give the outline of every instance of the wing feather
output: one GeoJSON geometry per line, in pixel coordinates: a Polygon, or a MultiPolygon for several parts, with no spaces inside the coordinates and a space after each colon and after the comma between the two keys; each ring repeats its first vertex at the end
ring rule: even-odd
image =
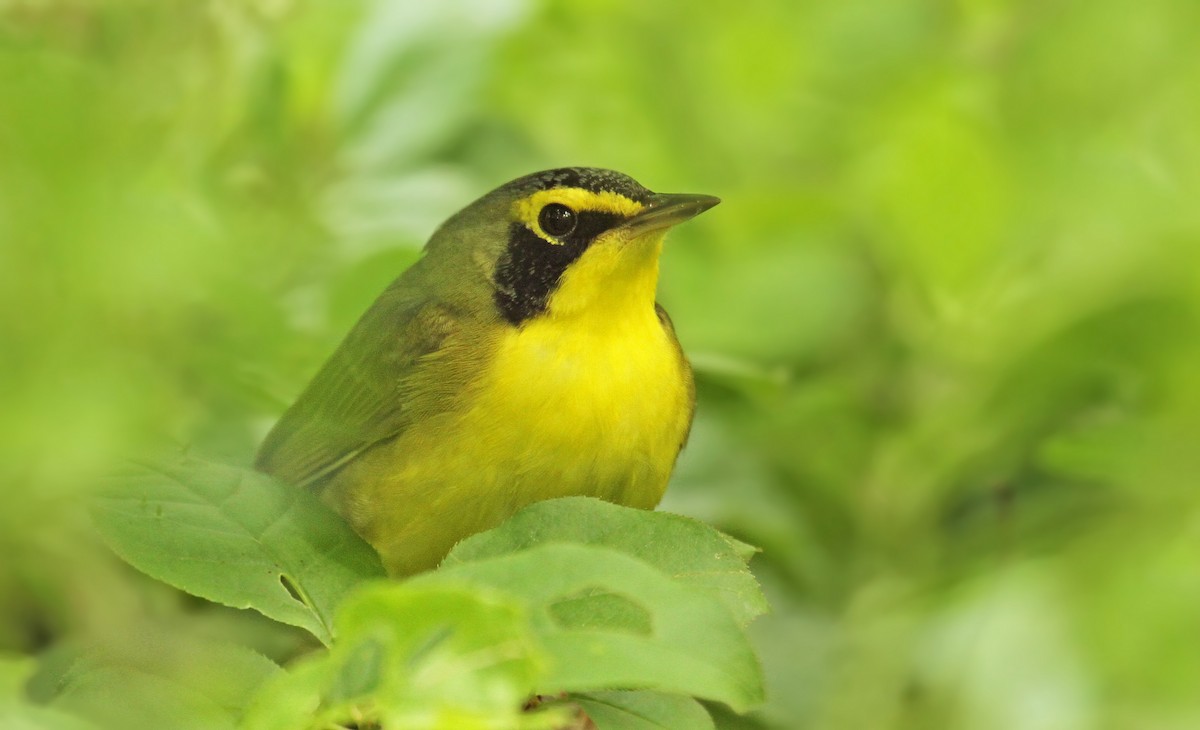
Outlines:
{"type": "Polygon", "coordinates": [[[286,482],[302,486],[317,485],[370,447],[400,434],[409,423],[411,407],[405,400],[402,384],[414,372],[423,357],[438,351],[454,328],[454,320],[441,306],[398,282],[384,292],[359,321],[292,406],[284,414],[266,438],[256,458],[256,467],[286,482]]]}

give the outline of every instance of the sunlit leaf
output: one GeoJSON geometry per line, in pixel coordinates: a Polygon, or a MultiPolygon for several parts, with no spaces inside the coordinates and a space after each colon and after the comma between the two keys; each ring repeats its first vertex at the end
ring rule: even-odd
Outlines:
{"type": "Polygon", "coordinates": [[[549,542],[516,552],[449,565],[411,580],[416,585],[451,585],[464,582],[505,591],[530,603],[536,634],[553,661],[538,690],[544,692],[646,688],[719,700],[741,711],[763,700],[761,670],[741,628],[713,590],[674,579],[653,565],[609,547],[549,542]],[[602,594],[622,599],[597,621],[581,610],[557,614],[551,609],[565,600],[602,594]]]}
{"type": "Polygon", "coordinates": [[[25,697],[24,686],[36,668],[36,661],[31,657],[0,658],[0,726],[6,730],[95,730],[95,726],[83,720],[54,708],[38,706],[32,703],[25,697]]]}
{"type": "Polygon", "coordinates": [[[377,722],[386,728],[419,728],[423,730],[484,730],[492,728],[553,728],[563,718],[559,711],[524,713],[522,709],[546,664],[521,603],[496,593],[455,587],[378,583],[357,592],[341,608],[336,621],[339,639],[329,654],[307,660],[268,686],[246,718],[245,730],[292,730],[329,728],[335,723],[377,722]]]}

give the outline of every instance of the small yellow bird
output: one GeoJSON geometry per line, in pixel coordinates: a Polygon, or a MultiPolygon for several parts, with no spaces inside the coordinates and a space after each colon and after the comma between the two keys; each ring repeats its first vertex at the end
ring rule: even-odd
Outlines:
{"type": "Polygon", "coordinates": [[[707,195],[654,194],[621,172],[590,168],[564,168],[530,174],[494,190],[450,218],[433,234],[420,259],[382,293],[267,437],[257,457],[257,467],[287,482],[318,490],[380,554],[393,576],[434,568],[457,541],[498,524],[529,503],[556,497],[585,494],[628,506],[652,508],[658,504],[689,431],[694,411],[694,380],[666,312],[654,301],[665,230],[719,203],[707,195]]]}

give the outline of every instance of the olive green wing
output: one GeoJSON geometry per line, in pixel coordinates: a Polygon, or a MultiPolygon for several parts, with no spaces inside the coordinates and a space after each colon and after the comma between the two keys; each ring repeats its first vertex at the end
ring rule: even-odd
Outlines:
{"type": "Polygon", "coordinates": [[[402,386],[426,356],[436,353],[454,330],[454,320],[444,308],[395,283],[371,306],[296,401],[283,415],[260,446],[255,467],[288,483],[303,486],[317,485],[369,448],[402,432],[410,422],[412,409],[402,386]]]}

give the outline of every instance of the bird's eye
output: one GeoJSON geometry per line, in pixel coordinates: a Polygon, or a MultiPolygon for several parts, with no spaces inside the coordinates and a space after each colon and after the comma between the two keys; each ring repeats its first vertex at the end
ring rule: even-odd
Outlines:
{"type": "Polygon", "coordinates": [[[550,203],[541,209],[539,216],[539,223],[543,231],[550,235],[558,237],[569,235],[576,228],[577,220],[575,212],[567,206],[557,203],[550,203]]]}

